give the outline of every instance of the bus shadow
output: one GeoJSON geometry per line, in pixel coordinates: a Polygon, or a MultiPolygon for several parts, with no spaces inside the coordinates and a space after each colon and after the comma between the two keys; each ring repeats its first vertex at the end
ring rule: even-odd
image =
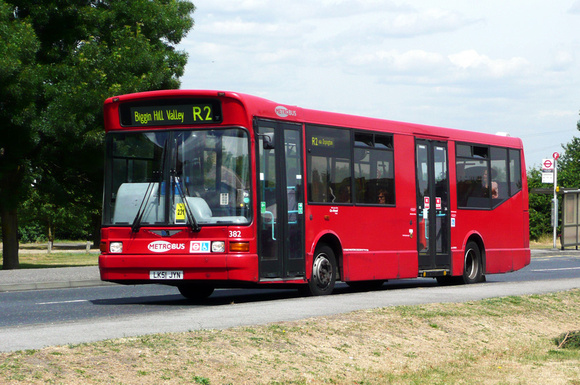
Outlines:
{"type": "Polygon", "coordinates": [[[222,290],[218,290],[208,298],[201,300],[192,300],[184,298],[181,294],[169,295],[160,295],[105,299],[98,299],[90,301],[95,305],[139,305],[175,307],[196,305],[209,306],[219,306],[243,303],[262,302],[298,298],[301,296],[297,290],[281,289],[277,290],[263,289],[226,289],[222,290]]]}
{"type": "MultiPolygon", "coordinates": [[[[204,306],[220,306],[247,303],[254,303],[283,300],[305,297],[298,289],[257,289],[251,288],[249,289],[225,289],[217,290],[208,298],[201,300],[190,300],[177,293],[175,294],[149,295],[108,299],[97,299],[90,301],[95,305],[107,306],[140,305],[150,306],[185,307],[193,305],[204,306]]],[[[401,289],[438,286],[436,280],[432,279],[410,279],[387,282],[380,287],[372,290],[357,290],[350,287],[344,283],[337,283],[332,296],[370,292],[374,292],[389,291],[401,289]]]]}

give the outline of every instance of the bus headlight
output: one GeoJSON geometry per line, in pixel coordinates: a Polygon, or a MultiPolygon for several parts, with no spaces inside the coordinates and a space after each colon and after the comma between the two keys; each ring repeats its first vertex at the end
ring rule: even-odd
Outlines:
{"type": "Polygon", "coordinates": [[[109,252],[112,253],[122,253],[123,251],[123,246],[122,242],[111,242],[109,246],[109,252]]]}
{"type": "Polygon", "coordinates": [[[225,252],[225,242],[223,241],[216,241],[212,242],[212,252],[217,252],[221,253],[225,252]]]}

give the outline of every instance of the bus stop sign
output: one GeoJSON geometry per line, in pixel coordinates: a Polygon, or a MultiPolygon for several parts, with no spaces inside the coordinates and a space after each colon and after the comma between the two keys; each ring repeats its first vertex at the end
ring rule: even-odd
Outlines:
{"type": "Polygon", "coordinates": [[[545,170],[553,170],[554,168],[554,161],[550,159],[544,159],[542,163],[542,169],[545,170]]]}

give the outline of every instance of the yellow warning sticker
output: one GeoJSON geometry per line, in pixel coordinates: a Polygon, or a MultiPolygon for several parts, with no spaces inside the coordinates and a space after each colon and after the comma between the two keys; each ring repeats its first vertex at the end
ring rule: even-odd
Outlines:
{"type": "Polygon", "coordinates": [[[175,214],[175,218],[176,222],[179,221],[185,221],[186,217],[185,203],[177,203],[176,206],[175,214]]]}

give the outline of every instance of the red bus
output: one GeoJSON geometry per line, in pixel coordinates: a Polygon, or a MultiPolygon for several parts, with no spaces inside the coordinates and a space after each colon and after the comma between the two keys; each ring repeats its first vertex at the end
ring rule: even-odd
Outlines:
{"type": "Polygon", "coordinates": [[[102,238],[99,266],[102,280],[125,284],[157,283],[176,286],[186,298],[197,299],[211,295],[215,288],[261,286],[297,287],[315,295],[331,294],[337,279],[357,288],[373,288],[390,279],[432,277],[443,283],[473,283],[485,280],[485,275],[519,270],[530,263],[528,193],[522,142],[516,138],[304,109],[234,92],[187,90],[173,90],[129,94],[105,100],[106,160],[102,238]]]}

